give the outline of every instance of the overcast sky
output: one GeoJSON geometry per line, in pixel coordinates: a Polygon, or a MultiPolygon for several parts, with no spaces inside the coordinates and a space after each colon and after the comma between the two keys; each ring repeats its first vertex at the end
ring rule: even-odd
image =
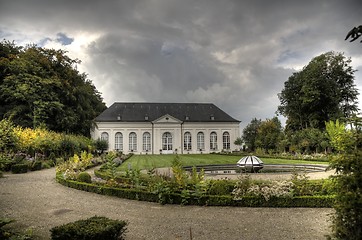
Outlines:
{"type": "MultiPolygon", "coordinates": [[[[357,70],[355,82],[362,94],[362,44],[359,40],[351,43],[343,40],[349,30],[358,25],[362,25],[362,0],[279,1],[251,0],[207,0],[201,1],[189,0],[131,0],[127,1],[111,0],[104,1],[80,0],[63,1],[37,0],[0,0],[0,38],[12,41],[19,45],[34,43],[42,47],[68,50],[69,57],[81,59],[82,63],[77,67],[81,72],[85,72],[100,92],[108,107],[115,101],[134,102],[190,102],[213,103],[241,122],[241,129],[255,117],[262,119],[274,117],[279,101],[277,96],[290,75],[309,63],[312,58],[329,51],[343,52],[346,56],[351,58],[353,68],[357,70]]],[[[362,108],[361,97],[359,107],[362,108]]]]}

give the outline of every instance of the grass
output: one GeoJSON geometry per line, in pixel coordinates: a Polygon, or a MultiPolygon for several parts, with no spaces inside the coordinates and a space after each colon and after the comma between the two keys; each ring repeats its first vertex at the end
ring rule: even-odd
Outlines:
{"type": "MultiPolygon", "coordinates": [[[[173,161],[176,155],[171,154],[169,155],[134,155],[121,165],[117,170],[123,171],[127,170],[129,166],[133,169],[148,169],[166,167],[171,167],[173,161]]],[[[185,154],[183,155],[179,155],[181,162],[184,166],[204,165],[213,164],[235,164],[242,156],[234,156],[211,154],[185,154]]],[[[315,161],[295,160],[282,159],[270,158],[260,158],[266,164],[326,164],[326,162],[315,161]]]]}

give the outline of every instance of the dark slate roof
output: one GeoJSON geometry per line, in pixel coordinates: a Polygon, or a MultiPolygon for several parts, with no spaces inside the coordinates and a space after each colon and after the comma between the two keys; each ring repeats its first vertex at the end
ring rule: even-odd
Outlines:
{"type": "Polygon", "coordinates": [[[229,115],[213,104],[207,103],[130,103],[116,102],[103,112],[99,116],[95,118],[95,122],[115,122],[119,121],[124,122],[142,122],[153,121],[167,114],[184,122],[240,122],[229,115]],[[120,120],[118,120],[118,116],[120,116],[120,120]]]}

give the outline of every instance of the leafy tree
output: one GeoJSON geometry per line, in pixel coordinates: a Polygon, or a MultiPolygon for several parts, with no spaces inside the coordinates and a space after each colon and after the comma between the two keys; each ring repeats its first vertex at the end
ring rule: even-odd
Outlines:
{"type": "Polygon", "coordinates": [[[333,223],[332,227],[333,231],[333,237],[339,239],[349,239],[353,240],[362,239],[362,154],[362,118],[355,118],[351,121],[354,128],[348,130],[345,124],[336,121],[335,123],[331,121],[327,124],[326,128],[331,141],[332,146],[338,151],[337,155],[332,157],[330,161],[330,168],[335,169],[337,174],[333,177],[336,190],[335,207],[335,214],[333,218],[333,223]]]}
{"type": "Polygon", "coordinates": [[[15,44],[4,40],[0,44],[0,100],[2,103],[0,109],[0,119],[5,118],[9,118],[18,126],[35,128],[39,126],[45,126],[49,129],[54,131],[89,135],[89,130],[92,126],[92,120],[101,112],[105,109],[105,105],[102,101],[101,95],[84,73],[78,73],[77,66],[81,61],[71,59],[67,56],[65,51],[61,50],[47,49],[31,45],[24,48],[15,46],[15,44]]]}
{"type": "Polygon", "coordinates": [[[331,120],[335,120],[339,118],[348,118],[358,111],[357,100],[358,92],[354,83],[354,71],[350,65],[351,61],[350,58],[346,58],[342,53],[328,52],[312,59],[310,63],[299,72],[293,73],[285,83],[282,92],[278,95],[281,104],[278,108],[277,112],[287,117],[287,122],[286,129],[299,130],[311,127],[319,129],[325,129],[325,122],[331,120]]]}
{"type": "Polygon", "coordinates": [[[240,147],[243,143],[243,139],[242,141],[241,137],[237,137],[237,138],[234,142],[235,145],[239,146],[239,151],[240,149],[240,147]]]}
{"type": "Polygon", "coordinates": [[[12,122],[6,119],[4,119],[0,121],[0,152],[15,150],[17,143],[17,137],[14,131],[14,127],[12,122]]]}
{"type": "Polygon", "coordinates": [[[245,143],[247,147],[250,151],[254,151],[256,147],[256,141],[258,133],[258,130],[260,126],[261,122],[260,118],[259,120],[255,118],[253,119],[252,119],[250,123],[243,129],[243,133],[242,138],[245,143]]]}
{"type": "Polygon", "coordinates": [[[282,129],[281,123],[277,117],[275,117],[271,119],[265,119],[267,120],[261,122],[258,128],[257,132],[256,143],[255,143],[257,148],[258,147],[262,148],[267,151],[270,150],[275,150],[277,149],[277,145],[280,140],[282,129]]]}

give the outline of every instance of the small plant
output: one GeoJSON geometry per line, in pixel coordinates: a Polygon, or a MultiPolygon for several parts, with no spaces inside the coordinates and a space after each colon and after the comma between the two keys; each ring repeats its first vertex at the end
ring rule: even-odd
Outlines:
{"type": "Polygon", "coordinates": [[[250,175],[241,175],[238,177],[238,181],[235,184],[234,191],[233,189],[232,193],[234,196],[234,200],[240,200],[247,194],[249,187],[250,189],[251,183],[250,175]]]}
{"type": "Polygon", "coordinates": [[[187,183],[188,176],[185,170],[183,169],[179,156],[177,155],[174,159],[172,163],[172,169],[175,181],[180,189],[184,189],[187,183]]]}
{"type": "Polygon", "coordinates": [[[80,173],[79,173],[77,177],[77,181],[81,182],[90,183],[92,182],[90,174],[86,172],[82,172],[80,173]]]}

